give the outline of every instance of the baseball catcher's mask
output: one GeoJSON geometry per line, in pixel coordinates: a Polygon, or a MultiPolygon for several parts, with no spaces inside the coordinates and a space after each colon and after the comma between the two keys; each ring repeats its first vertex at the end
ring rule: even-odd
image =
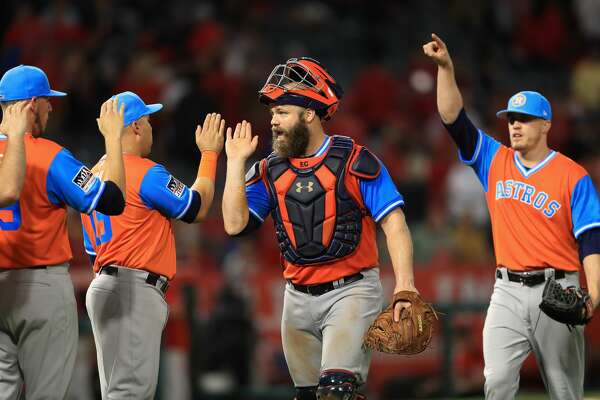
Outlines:
{"type": "Polygon", "coordinates": [[[285,64],[279,64],[273,69],[259,93],[259,100],[265,104],[290,104],[313,109],[317,111],[318,115],[326,120],[330,119],[337,109],[339,101],[343,95],[343,90],[335,81],[333,77],[315,60],[307,57],[288,59],[285,64]]]}

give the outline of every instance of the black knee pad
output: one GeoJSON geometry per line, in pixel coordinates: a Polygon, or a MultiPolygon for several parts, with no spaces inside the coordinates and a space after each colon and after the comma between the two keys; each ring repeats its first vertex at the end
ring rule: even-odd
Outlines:
{"type": "Polygon", "coordinates": [[[316,394],[317,387],[315,386],[309,386],[307,387],[296,387],[295,390],[296,390],[296,394],[294,400],[315,400],[317,399],[316,394]]]}
{"type": "Polygon", "coordinates": [[[316,396],[317,400],[354,400],[357,394],[357,378],[355,374],[350,371],[342,370],[327,370],[322,372],[319,380],[319,384],[316,391],[316,396]]]}

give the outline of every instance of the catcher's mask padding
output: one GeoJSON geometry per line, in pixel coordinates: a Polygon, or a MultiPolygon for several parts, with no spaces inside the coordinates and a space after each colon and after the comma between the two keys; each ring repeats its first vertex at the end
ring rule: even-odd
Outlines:
{"type": "Polygon", "coordinates": [[[350,371],[340,370],[326,370],[321,373],[316,393],[318,400],[354,400],[357,387],[357,378],[355,374],[350,371]]]}
{"type": "Polygon", "coordinates": [[[295,387],[296,392],[294,400],[315,400],[317,399],[316,394],[317,387],[315,386],[308,386],[306,387],[295,387]]]}

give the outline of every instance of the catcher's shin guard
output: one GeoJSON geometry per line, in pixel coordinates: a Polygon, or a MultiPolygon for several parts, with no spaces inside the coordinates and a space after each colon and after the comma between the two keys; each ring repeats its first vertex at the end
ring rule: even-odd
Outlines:
{"type": "Polygon", "coordinates": [[[295,387],[296,393],[294,400],[315,400],[317,399],[316,394],[317,387],[315,386],[310,386],[306,387],[295,387]]]}
{"type": "Polygon", "coordinates": [[[354,400],[362,398],[357,396],[357,378],[355,374],[350,371],[342,370],[327,370],[322,372],[319,380],[319,384],[316,391],[316,396],[317,400],[354,400]]]}

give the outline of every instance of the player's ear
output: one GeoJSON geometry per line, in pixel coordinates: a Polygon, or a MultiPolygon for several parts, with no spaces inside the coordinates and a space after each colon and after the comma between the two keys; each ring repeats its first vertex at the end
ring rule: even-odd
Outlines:
{"type": "Polygon", "coordinates": [[[316,115],[316,114],[315,110],[308,108],[304,110],[304,119],[306,123],[310,123],[315,119],[316,115]]]}
{"type": "Polygon", "coordinates": [[[132,128],[134,133],[139,136],[140,134],[141,136],[141,125],[139,122],[139,120],[137,120],[133,122],[132,121],[131,126],[132,128]]]}
{"type": "Polygon", "coordinates": [[[547,120],[545,120],[543,125],[542,132],[547,135],[551,127],[551,121],[547,120]]]}

